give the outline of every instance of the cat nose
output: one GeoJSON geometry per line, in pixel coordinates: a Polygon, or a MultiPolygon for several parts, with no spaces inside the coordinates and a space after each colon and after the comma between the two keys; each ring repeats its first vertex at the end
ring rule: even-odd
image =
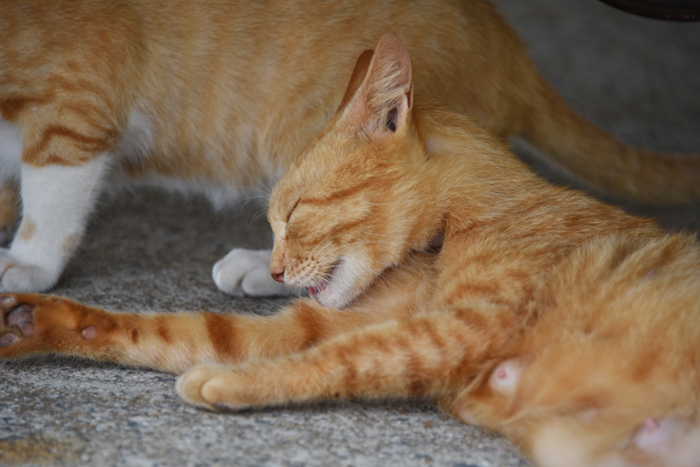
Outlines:
{"type": "Polygon", "coordinates": [[[278,282],[283,283],[284,281],[284,270],[281,270],[283,271],[278,273],[276,272],[272,272],[271,275],[274,280],[278,282]]]}

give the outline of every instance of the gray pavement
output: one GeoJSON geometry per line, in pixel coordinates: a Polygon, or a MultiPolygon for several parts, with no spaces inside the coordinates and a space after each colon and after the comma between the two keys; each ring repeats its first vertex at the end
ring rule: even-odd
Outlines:
{"type": "MultiPolygon", "coordinates": [[[[19,362],[0,362],[0,465],[101,465],[138,466],[201,465],[269,466],[448,466],[452,467],[527,466],[510,442],[488,431],[458,423],[424,401],[323,404],[221,415],[189,407],[176,398],[172,375],[62,358],[48,357],[19,362]]],[[[523,37],[542,71],[572,106],[602,127],[635,144],[672,151],[700,151],[700,24],[665,23],[626,15],[594,0],[497,0],[499,6],[523,37]]],[[[202,310],[269,313],[283,305],[284,300],[233,299],[218,291],[210,278],[211,265],[233,247],[262,248],[271,246],[271,237],[260,208],[241,201],[223,212],[214,212],[203,200],[169,196],[148,190],[106,198],[94,216],[84,244],[53,292],[114,310],[202,310]]],[[[699,228],[697,205],[671,210],[655,210],[655,214],[674,227],[699,228]]],[[[517,145],[518,152],[529,161],[537,159],[525,145],[517,145]]],[[[552,177],[552,171],[538,165],[543,174],[552,177]]]]}

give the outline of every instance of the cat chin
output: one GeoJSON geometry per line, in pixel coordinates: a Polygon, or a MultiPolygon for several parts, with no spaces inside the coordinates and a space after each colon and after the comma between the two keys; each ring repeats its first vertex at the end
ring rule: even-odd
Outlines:
{"type": "Polygon", "coordinates": [[[325,288],[312,296],[322,305],[329,308],[340,309],[347,307],[360,295],[371,281],[364,278],[369,277],[376,277],[367,268],[368,260],[363,254],[354,254],[341,257],[334,268],[330,280],[325,284],[325,288]]]}

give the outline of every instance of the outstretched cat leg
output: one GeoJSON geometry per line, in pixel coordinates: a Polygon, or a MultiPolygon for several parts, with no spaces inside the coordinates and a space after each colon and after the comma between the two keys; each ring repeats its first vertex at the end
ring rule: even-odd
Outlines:
{"type": "Polygon", "coordinates": [[[270,275],[269,267],[272,250],[251,250],[235,248],[214,265],[212,275],[215,283],[221,290],[230,295],[239,296],[265,297],[270,296],[289,296],[297,293],[294,289],[273,280],[270,275]]]}
{"type": "Polygon", "coordinates": [[[206,313],[112,313],[99,308],[86,306],[64,298],[41,295],[8,294],[0,297],[0,358],[19,358],[37,354],[54,354],[69,355],[176,373],[180,373],[197,364],[208,362],[233,363],[257,357],[270,357],[297,351],[311,346],[339,332],[371,322],[377,316],[329,310],[307,300],[300,301],[270,317],[251,315],[206,313]]]}
{"type": "Polygon", "coordinates": [[[508,338],[512,323],[495,313],[493,319],[466,313],[447,313],[443,314],[423,315],[400,321],[389,321],[329,339],[306,351],[270,360],[254,360],[240,366],[206,365],[194,367],[178,379],[177,391],[183,399],[191,404],[212,409],[231,410],[330,399],[357,397],[365,398],[423,396],[438,397],[467,383],[478,371],[484,359],[498,351],[508,338]]]}

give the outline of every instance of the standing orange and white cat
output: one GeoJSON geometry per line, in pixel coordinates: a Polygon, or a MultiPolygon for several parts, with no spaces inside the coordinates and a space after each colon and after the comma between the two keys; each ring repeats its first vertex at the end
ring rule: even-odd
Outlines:
{"type": "Polygon", "coordinates": [[[268,217],[276,238],[269,271],[275,279],[311,293],[314,298],[300,299],[270,317],[212,313],[151,314],[113,313],[57,297],[34,295],[0,295],[0,358],[15,358],[40,353],[60,353],[181,373],[176,389],[187,402],[211,409],[228,411],[325,399],[423,397],[438,401],[442,408],[462,421],[492,428],[508,436],[540,467],[700,467],[700,244],[689,234],[666,234],[651,221],[635,217],[574,190],[553,186],[537,177],[496,139],[467,117],[438,108],[415,92],[408,52],[395,35],[386,34],[373,52],[362,53],[339,111],[295,161],[272,192],[268,217]]]}
{"type": "MultiPolygon", "coordinates": [[[[374,45],[385,31],[394,31],[404,40],[416,64],[415,87],[462,113],[471,115],[498,137],[521,136],[596,189],[642,201],[674,202],[697,198],[700,191],[698,160],[635,150],[586,122],[568,107],[535,69],[517,36],[486,0],[423,0],[406,3],[399,0],[292,1],[170,0],[8,0],[0,3],[0,178],[3,184],[0,200],[0,226],[7,241],[11,235],[16,203],[12,193],[19,189],[22,210],[19,228],[9,248],[0,250],[0,291],[40,291],[52,288],[81,239],[89,215],[101,191],[127,184],[156,185],[171,190],[205,193],[217,207],[226,205],[257,184],[275,181],[336,110],[355,56],[374,45]]],[[[269,295],[285,291],[266,275],[270,253],[235,250],[213,268],[218,287],[232,294],[269,295]]]]}

